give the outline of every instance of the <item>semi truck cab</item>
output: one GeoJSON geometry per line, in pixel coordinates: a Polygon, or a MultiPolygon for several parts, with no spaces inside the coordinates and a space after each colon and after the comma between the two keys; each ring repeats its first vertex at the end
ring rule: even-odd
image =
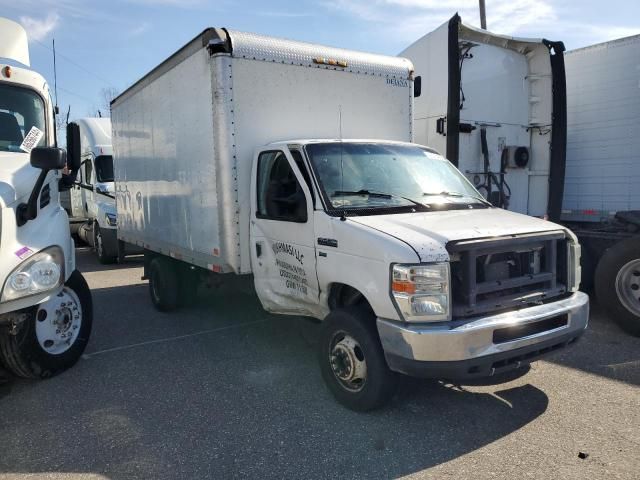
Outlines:
{"type": "Polygon", "coordinates": [[[83,277],[75,268],[74,244],[69,232],[67,215],[59,201],[59,185],[64,186],[60,172],[66,164],[66,152],[57,147],[53,104],[45,78],[29,68],[27,34],[20,25],[7,19],[0,19],[0,78],[0,285],[0,364],[15,375],[23,377],[47,377],[57,374],[73,365],[80,357],[89,339],[92,320],[92,303],[90,291],[83,277]]]}

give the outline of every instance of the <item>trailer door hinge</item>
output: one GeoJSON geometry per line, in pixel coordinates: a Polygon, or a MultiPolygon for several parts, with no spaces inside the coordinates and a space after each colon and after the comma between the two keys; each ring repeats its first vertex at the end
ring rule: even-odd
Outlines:
{"type": "Polygon", "coordinates": [[[442,117],[437,119],[436,124],[436,132],[441,135],[446,136],[446,117],[442,117]]]}

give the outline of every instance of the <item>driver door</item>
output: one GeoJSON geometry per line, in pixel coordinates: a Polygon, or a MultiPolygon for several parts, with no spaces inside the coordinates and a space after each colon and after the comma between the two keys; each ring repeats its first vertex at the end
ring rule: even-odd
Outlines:
{"type": "Polygon", "coordinates": [[[254,159],[252,175],[250,238],[252,268],[256,290],[264,309],[273,313],[312,315],[319,305],[319,290],[316,269],[316,255],[314,242],[313,211],[312,197],[303,176],[288,150],[284,148],[258,151],[254,159]]]}

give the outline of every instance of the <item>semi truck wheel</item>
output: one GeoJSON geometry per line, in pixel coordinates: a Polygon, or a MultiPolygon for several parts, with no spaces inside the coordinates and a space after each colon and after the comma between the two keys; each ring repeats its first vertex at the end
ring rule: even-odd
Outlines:
{"type": "Polygon", "coordinates": [[[640,336],[640,238],[634,237],[618,243],[607,250],[601,258],[596,269],[595,280],[596,295],[598,300],[624,330],[633,335],[640,336]]]}
{"type": "Polygon", "coordinates": [[[91,292],[83,276],[77,270],[72,273],[61,292],[42,303],[25,312],[27,317],[18,325],[16,334],[6,333],[0,334],[0,356],[5,367],[15,375],[26,378],[47,378],[62,372],[75,364],[83,353],[90,337],[93,313],[91,292]]]}
{"type": "Polygon", "coordinates": [[[118,256],[113,254],[105,249],[103,238],[99,225],[96,223],[94,223],[93,231],[94,235],[94,245],[96,253],[98,259],[101,264],[111,264],[117,262],[118,256]]]}
{"type": "Polygon", "coordinates": [[[335,398],[344,406],[355,411],[368,411],[382,406],[390,400],[397,388],[397,375],[388,368],[378,335],[375,320],[372,314],[363,309],[352,307],[332,311],[325,319],[320,336],[318,355],[322,377],[335,398]]]}
{"type": "Polygon", "coordinates": [[[152,302],[155,308],[162,312],[167,312],[175,310],[179,305],[179,298],[180,288],[178,280],[178,272],[172,260],[164,257],[156,257],[151,260],[149,268],[149,289],[152,302]]]}

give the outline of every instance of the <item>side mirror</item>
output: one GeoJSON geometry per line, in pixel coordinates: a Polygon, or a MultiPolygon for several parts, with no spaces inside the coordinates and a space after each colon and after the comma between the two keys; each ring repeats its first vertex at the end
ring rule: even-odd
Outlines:
{"type": "Polygon", "coordinates": [[[414,98],[420,97],[421,93],[421,76],[418,76],[414,78],[414,90],[413,94],[414,98]]]}
{"type": "Polygon", "coordinates": [[[78,124],[74,123],[69,123],[67,126],[67,142],[68,164],[68,168],[74,172],[80,169],[81,165],[81,160],[80,131],[78,124]]]}
{"type": "Polygon", "coordinates": [[[16,210],[16,220],[19,227],[36,218],[38,213],[38,199],[44,183],[49,171],[54,170],[58,170],[64,168],[66,161],[66,153],[64,149],[52,147],[36,147],[31,150],[30,157],[30,162],[32,166],[41,170],[27,202],[19,204],[16,210]]]}
{"type": "Polygon", "coordinates": [[[52,170],[58,170],[64,168],[66,161],[66,151],[63,149],[51,147],[36,147],[31,150],[30,157],[30,162],[33,167],[47,171],[52,170]]]}

